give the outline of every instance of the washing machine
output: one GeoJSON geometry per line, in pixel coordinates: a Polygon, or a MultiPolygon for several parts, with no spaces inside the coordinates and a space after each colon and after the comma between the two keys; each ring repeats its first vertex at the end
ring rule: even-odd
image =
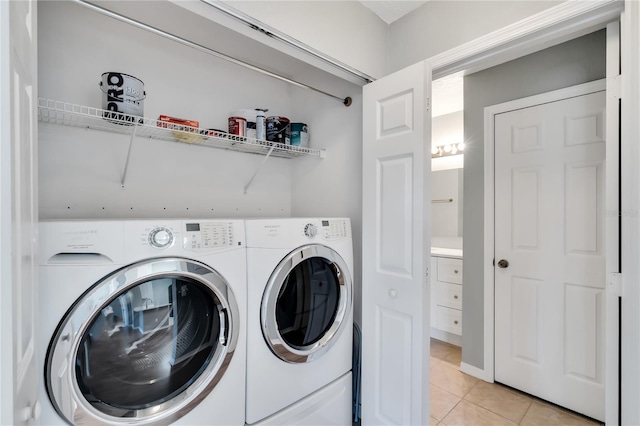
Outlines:
{"type": "Polygon", "coordinates": [[[315,424],[351,425],[351,387],[353,312],[353,253],[350,221],[346,218],[292,218],[288,219],[254,219],[245,221],[247,242],[247,319],[247,363],[246,424],[282,424],[295,425],[315,424]]]}
{"type": "Polygon", "coordinates": [[[41,424],[108,425],[244,425],[246,342],[246,256],[244,223],[240,220],[190,220],[57,221],[41,222],[39,229],[39,309],[40,359],[43,376],[41,388],[42,413],[41,424]]]}

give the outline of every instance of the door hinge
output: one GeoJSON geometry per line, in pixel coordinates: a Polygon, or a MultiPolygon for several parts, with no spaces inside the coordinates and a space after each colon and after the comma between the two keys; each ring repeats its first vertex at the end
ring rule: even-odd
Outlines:
{"type": "Polygon", "coordinates": [[[607,96],[610,96],[613,100],[622,99],[622,86],[621,88],[622,76],[617,74],[616,76],[608,77],[607,80],[607,96]]]}
{"type": "Polygon", "coordinates": [[[426,111],[430,111],[430,99],[428,96],[426,99],[426,111]]]}
{"type": "Polygon", "coordinates": [[[622,298],[622,274],[618,272],[610,272],[607,277],[607,290],[609,293],[622,298]]]}

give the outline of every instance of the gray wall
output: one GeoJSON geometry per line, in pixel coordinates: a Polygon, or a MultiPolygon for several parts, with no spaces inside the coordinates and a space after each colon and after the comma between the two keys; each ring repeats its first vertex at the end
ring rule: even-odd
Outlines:
{"type": "Polygon", "coordinates": [[[464,82],[464,131],[466,145],[464,163],[464,243],[464,274],[463,341],[462,360],[467,364],[484,369],[484,312],[483,308],[484,286],[484,234],[483,230],[484,218],[483,212],[484,194],[484,107],[605,78],[606,52],[605,30],[602,30],[585,36],[465,77],[464,82]]]}
{"type": "Polygon", "coordinates": [[[394,72],[410,65],[468,42],[538,13],[544,10],[557,5],[563,1],[523,0],[518,1],[490,0],[458,0],[454,1],[432,0],[389,25],[389,71],[394,72]]]}

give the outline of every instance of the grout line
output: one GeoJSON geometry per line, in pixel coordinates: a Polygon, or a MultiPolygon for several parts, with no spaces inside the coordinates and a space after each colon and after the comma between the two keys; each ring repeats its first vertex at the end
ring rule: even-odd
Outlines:
{"type": "Polygon", "coordinates": [[[479,408],[487,411],[507,421],[516,424],[520,424],[506,417],[501,414],[495,412],[488,408],[473,402],[465,399],[466,402],[475,406],[479,408]]]}
{"type": "Polygon", "coordinates": [[[533,405],[534,401],[532,400],[531,399],[529,406],[522,417],[518,423],[518,425],[522,424],[523,421],[526,416],[530,410],[533,405]]]}
{"type": "MultiPolygon", "coordinates": [[[[445,418],[452,412],[453,412],[456,407],[463,401],[463,398],[459,398],[461,399],[447,412],[439,422],[442,423],[443,423],[445,418]]],[[[445,423],[444,423],[445,425],[447,424],[445,423]]]]}
{"type": "Polygon", "coordinates": [[[497,412],[488,407],[486,407],[470,400],[466,399],[466,394],[464,400],[484,409],[509,421],[513,423],[520,424],[524,418],[524,417],[529,410],[531,406],[533,401],[530,399],[528,401],[529,404],[523,414],[521,415],[519,420],[517,421],[512,420],[497,412]]]}

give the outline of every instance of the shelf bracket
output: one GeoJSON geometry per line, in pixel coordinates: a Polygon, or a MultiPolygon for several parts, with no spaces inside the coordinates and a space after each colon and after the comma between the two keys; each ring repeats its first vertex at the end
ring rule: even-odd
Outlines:
{"type": "Polygon", "coordinates": [[[275,144],[272,144],[270,149],[263,159],[262,161],[244,188],[244,195],[246,195],[249,188],[256,176],[265,163],[272,153],[275,147],[275,144]]]}
{"type": "Polygon", "coordinates": [[[135,124],[131,133],[130,141],[128,150],[124,169],[121,180],[121,187],[124,188],[125,186],[126,175],[128,170],[129,163],[133,142],[133,141],[135,137],[138,126],[139,125],[135,124]]]}

